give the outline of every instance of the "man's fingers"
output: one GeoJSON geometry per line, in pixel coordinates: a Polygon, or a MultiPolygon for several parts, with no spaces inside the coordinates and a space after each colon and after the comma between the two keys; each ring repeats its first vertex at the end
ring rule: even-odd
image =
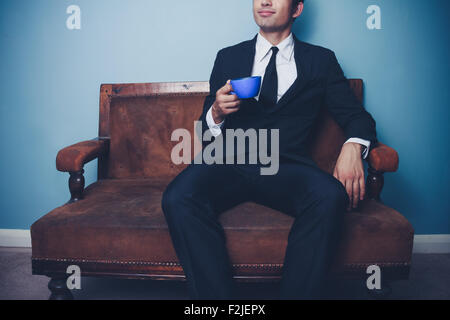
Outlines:
{"type": "Polygon", "coordinates": [[[227,88],[228,91],[229,89],[228,93],[232,91],[233,89],[231,84],[231,80],[228,80],[226,84],[227,88]]]}
{"type": "Polygon", "coordinates": [[[241,100],[236,96],[238,95],[228,94],[222,94],[218,100],[219,102],[224,103],[237,101],[241,100]]]}
{"type": "Polygon", "coordinates": [[[234,109],[239,106],[241,102],[240,101],[237,101],[233,102],[224,103],[220,106],[222,106],[222,110],[225,109],[225,110],[228,109],[234,109]]]}
{"type": "Polygon", "coordinates": [[[345,180],[345,188],[349,197],[350,201],[349,202],[349,208],[351,208],[353,201],[353,187],[352,180],[345,180]]]}
{"type": "Polygon", "coordinates": [[[354,179],[352,184],[353,186],[353,207],[356,208],[358,203],[359,197],[359,180],[354,179]]]}
{"type": "Polygon", "coordinates": [[[336,169],[336,167],[335,167],[333,172],[333,176],[337,179],[339,180],[338,175],[336,169]]]}
{"type": "Polygon", "coordinates": [[[226,94],[232,91],[232,87],[230,83],[230,80],[228,80],[224,86],[218,90],[218,93],[221,94],[226,94]]]}
{"type": "Polygon", "coordinates": [[[359,179],[360,191],[360,200],[363,200],[365,196],[365,183],[364,176],[363,176],[359,179]]]}

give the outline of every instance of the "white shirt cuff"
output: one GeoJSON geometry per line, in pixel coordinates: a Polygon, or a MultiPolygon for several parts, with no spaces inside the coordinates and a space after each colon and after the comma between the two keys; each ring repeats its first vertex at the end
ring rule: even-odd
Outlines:
{"type": "Polygon", "coordinates": [[[222,133],[221,128],[225,120],[217,124],[215,122],[212,116],[212,106],[211,106],[206,115],[206,121],[213,136],[216,137],[222,133]]]}
{"type": "Polygon", "coordinates": [[[349,138],[344,144],[349,142],[353,142],[361,144],[366,147],[363,154],[363,159],[366,159],[368,152],[370,148],[370,144],[371,144],[369,140],[367,140],[359,138],[349,138]]]}

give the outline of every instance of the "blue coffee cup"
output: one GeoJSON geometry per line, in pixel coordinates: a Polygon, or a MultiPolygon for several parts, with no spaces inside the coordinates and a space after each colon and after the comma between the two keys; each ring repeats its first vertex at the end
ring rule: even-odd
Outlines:
{"type": "Polygon", "coordinates": [[[252,77],[248,77],[231,80],[230,83],[233,90],[229,93],[237,95],[241,99],[253,98],[258,95],[260,89],[261,83],[261,76],[254,76],[252,77]]]}

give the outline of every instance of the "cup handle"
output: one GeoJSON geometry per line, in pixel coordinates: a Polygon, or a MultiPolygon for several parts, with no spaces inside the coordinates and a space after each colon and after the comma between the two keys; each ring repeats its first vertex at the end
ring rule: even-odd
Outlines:
{"type": "Polygon", "coordinates": [[[237,95],[234,91],[231,91],[230,94],[232,94],[237,95]]]}

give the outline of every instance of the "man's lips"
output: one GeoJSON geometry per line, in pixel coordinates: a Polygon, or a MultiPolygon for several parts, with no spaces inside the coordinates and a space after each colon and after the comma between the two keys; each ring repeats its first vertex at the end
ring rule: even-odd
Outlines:
{"type": "Polygon", "coordinates": [[[264,16],[262,17],[267,17],[272,15],[276,12],[272,11],[266,10],[260,10],[262,11],[258,11],[259,15],[264,16]]]}

